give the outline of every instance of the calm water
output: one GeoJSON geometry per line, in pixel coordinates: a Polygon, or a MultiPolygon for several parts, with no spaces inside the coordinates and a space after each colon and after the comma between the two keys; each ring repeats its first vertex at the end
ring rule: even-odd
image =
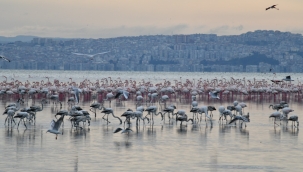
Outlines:
{"type": "MultiPolygon", "coordinates": [[[[254,78],[259,79],[267,79],[265,80],[280,79],[284,78],[290,74],[295,83],[298,82],[303,82],[303,75],[300,73],[279,73],[275,74],[271,73],[234,73],[218,72],[214,73],[206,72],[147,72],[140,72],[122,71],[118,72],[108,71],[52,71],[34,70],[36,71],[28,70],[24,70],[20,71],[14,70],[1,70],[1,75],[6,76],[8,81],[12,81],[12,79],[18,80],[23,82],[28,80],[29,81],[42,81],[40,80],[48,81],[45,77],[49,77],[51,82],[55,79],[62,81],[69,81],[69,78],[72,78],[72,80],[77,82],[82,81],[87,78],[93,81],[99,80],[103,78],[111,77],[114,79],[121,78],[121,80],[130,79],[138,81],[137,83],[143,79],[146,81],[163,82],[164,79],[168,80],[174,83],[174,80],[180,80],[181,76],[183,83],[187,79],[195,79],[196,81],[201,78],[204,80],[217,78],[218,79],[224,78],[229,79],[232,77],[236,79],[242,79],[245,77],[246,79],[253,80],[254,78]]],[[[4,76],[2,80],[5,80],[4,76]]]]}
{"type": "MultiPolygon", "coordinates": [[[[0,117],[0,150],[1,154],[0,161],[0,171],[114,171],[183,171],[187,170],[196,171],[302,171],[303,144],[302,133],[299,129],[293,128],[290,124],[274,127],[272,120],[267,117],[274,111],[267,107],[274,102],[268,101],[261,102],[256,100],[252,101],[243,100],[248,106],[244,111],[250,113],[250,121],[245,128],[241,128],[237,125],[223,125],[218,123],[219,112],[215,110],[213,125],[209,121],[193,125],[189,123],[181,127],[175,123],[163,122],[160,117],[155,117],[154,125],[147,124],[136,129],[135,120],[131,127],[134,132],[129,135],[119,134],[112,134],[117,127],[121,127],[117,119],[109,117],[111,123],[107,125],[98,111],[96,119],[91,112],[92,119],[91,126],[81,130],[73,130],[66,116],[64,122],[63,135],[59,135],[57,141],[54,135],[46,132],[55,113],[60,109],[52,104],[47,104],[42,112],[38,112],[36,125],[28,125],[27,131],[21,123],[18,131],[16,127],[10,128],[3,125],[6,116],[0,117]]],[[[0,71],[9,79],[13,77],[21,81],[42,79],[46,76],[57,79],[61,73],[60,80],[67,80],[71,77],[76,80],[80,81],[86,78],[94,80],[110,76],[115,79],[120,76],[122,80],[132,78],[136,80],[147,79],[153,80],[188,78],[207,78],[212,79],[216,77],[253,78],[262,79],[266,77],[270,79],[274,76],[267,76],[263,74],[207,73],[149,73],[121,72],[98,72],[44,71],[0,71]]],[[[129,108],[135,109],[135,104],[130,100],[121,105],[113,101],[111,106],[118,117],[129,108]]],[[[199,106],[205,105],[222,106],[231,105],[234,100],[224,101],[217,101],[213,100],[207,101],[198,100],[199,106]]],[[[302,102],[289,101],[290,108],[295,110],[292,114],[297,114],[301,120],[302,102]]],[[[187,111],[190,117],[190,102],[170,100],[179,108],[187,111]]],[[[0,111],[3,112],[7,104],[14,102],[13,98],[5,101],[1,97],[0,111]]],[[[91,102],[80,102],[82,108],[88,110],[91,102]]],[[[300,80],[300,74],[292,74],[292,78],[300,80]]],[[[31,99],[28,103],[21,107],[27,107],[33,104],[31,99]]],[[[62,109],[69,109],[65,100],[62,109]]],[[[277,77],[283,78],[288,74],[277,74],[277,77]]],[[[236,99],[240,102],[243,97],[236,99]]]]}

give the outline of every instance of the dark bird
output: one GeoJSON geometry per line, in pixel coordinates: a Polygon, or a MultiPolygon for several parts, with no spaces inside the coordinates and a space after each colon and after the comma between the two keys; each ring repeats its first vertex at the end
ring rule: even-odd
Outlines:
{"type": "Polygon", "coordinates": [[[213,106],[208,106],[208,111],[212,112],[210,114],[211,117],[213,117],[212,111],[215,111],[217,109],[213,106]]]}
{"type": "Polygon", "coordinates": [[[279,9],[275,7],[279,4],[275,4],[277,5],[273,5],[265,9],[267,10],[275,8],[275,9],[279,10],[279,9]]]}
{"type": "Polygon", "coordinates": [[[128,100],[129,94],[129,92],[124,90],[118,90],[116,96],[115,94],[115,98],[119,98],[122,94],[126,100],[127,98],[128,100]]]}
{"type": "Polygon", "coordinates": [[[236,110],[235,106],[227,106],[227,109],[231,111],[235,111],[236,110]]]}
{"type": "Polygon", "coordinates": [[[109,124],[110,122],[108,120],[108,115],[111,114],[113,114],[111,115],[115,118],[118,118],[120,122],[120,124],[122,124],[122,120],[118,117],[114,115],[113,110],[112,108],[107,108],[103,107],[103,110],[100,112],[106,114],[101,118],[103,119],[107,121],[109,124]],[[107,118],[105,119],[104,116],[107,115],[107,118]]]}
{"type": "Polygon", "coordinates": [[[296,115],[289,117],[289,119],[287,120],[292,121],[294,127],[296,127],[300,126],[299,125],[298,116],[296,115]],[[297,122],[297,126],[295,124],[295,122],[297,122]]]}
{"type": "Polygon", "coordinates": [[[291,79],[291,76],[287,76],[281,80],[288,81],[295,81],[291,79]]]}
{"type": "Polygon", "coordinates": [[[243,121],[241,123],[241,128],[244,121],[245,125],[246,128],[246,123],[249,122],[250,122],[249,115],[249,114],[246,115],[242,115],[244,116],[238,115],[236,115],[233,120],[232,120],[228,123],[230,124],[236,121],[237,120],[243,121]]]}
{"type": "Polygon", "coordinates": [[[124,129],[120,128],[117,128],[114,132],[114,133],[118,133],[118,132],[122,131],[121,134],[124,133],[130,134],[129,133],[133,131],[129,128],[124,129]]]}
{"type": "Polygon", "coordinates": [[[6,61],[11,62],[11,60],[10,60],[5,57],[1,55],[0,54],[0,58],[6,61]]]}
{"type": "Polygon", "coordinates": [[[25,125],[25,120],[23,119],[27,118],[28,119],[29,118],[29,114],[26,112],[19,112],[13,117],[15,118],[19,118],[20,119],[18,123],[17,130],[19,126],[20,123],[22,119],[24,123],[24,125],[27,129],[26,123],[25,125]]]}
{"type": "Polygon", "coordinates": [[[182,122],[186,122],[191,121],[193,124],[193,119],[188,119],[187,115],[185,114],[183,115],[181,115],[177,117],[177,121],[181,121],[180,127],[181,125],[182,127],[182,122]]]}
{"type": "Polygon", "coordinates": [[[284,108],[284,105],[282,104],[273,104],[275,105],[270,104],[269,107],[270,108],[271,106],[273,110],[275,110],[279,111],[279,110],[284,108]]]}

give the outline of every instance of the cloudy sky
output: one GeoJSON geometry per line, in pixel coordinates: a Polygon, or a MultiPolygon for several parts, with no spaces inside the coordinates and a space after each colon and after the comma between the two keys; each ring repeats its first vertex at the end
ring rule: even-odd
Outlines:
{"type": "Polygon", "coordinates": [[[214,33],[220,35],[231,35],[244,33],[248,31],[261,30],[277,30],[303,34],[303,0],[84,0],[25,0],[0,0],[0,36],[5,36],[28,35],[46,37],[83,38],[105,38],[123,36],[133,36],[163,34],[181,34],[204,33],[214,33]],[[265,11],[265,8],[274,4],[278,4],[279,10],[273,9],[265,11]]]}

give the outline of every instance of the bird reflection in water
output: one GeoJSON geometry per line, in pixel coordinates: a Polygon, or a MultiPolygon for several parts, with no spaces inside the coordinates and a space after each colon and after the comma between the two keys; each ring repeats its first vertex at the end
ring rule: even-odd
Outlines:
{"type": "Polygon", "coordinates": [[[150,136],[156,134],[156,132],[154,128],[154,124],[152,124],[148,127],[147,128],[147,134],[150,136]]]}
{"type": "Polygon", "coordinates": [[[219,125],[219,132],[222,133],[230,133],[231,131],[231,126],[230,125],[222,124],[223,125],[219,125]]]}
{"type": "Polygon", "coordinates": [[[74,170],[74,172],[78,172],[78,156],[76,156],[74,170]]]}
{"type": "Polygon", "coordinates": [[[297,136],[299,132],[299,128],[297,127],[290,126],[286,125],[283,125],[282,128],[282,132],[284,133],[288,133],[292,135],[297,136]]]}
{"type": "Polygon", "coordinates": [[[200,131],[198,130],[202,127],[199,125],[194,123],[191,128],[191,131],[200,131]]]}
{"type": "Polygon", "coordinates": [[[24,144],[27,139],[25,137],[25,133],[27,129],[24,129],[23,132],[19,132],[19,130],[16,131],[18,131],[17,140],[17,144],[24,144]]]}
{"type": "Polygon", "coordinates": [[[280,127],[274,127],[274,129],[272,130],[270,130],[271,136],[274,138],[281,139],[281,131],[280,127]]]}
{"type": "Polygon", "coordinates": [[[207,138],[208,133],[211,133],[213,126],[212,128],[212,124],[211,127],[210,127],[206,125],[205,124],[204,132],[202,129],[204,128],[201,127],[201,131],[203,136],[206,138],[207,138]]]}
{"type": "MultiPolygon", "coordinates": [[[[82,138],[86,139],[86,135],[90,132],[90,129],[86,129],[84,128],[79,130],[76,130],[70,129],[70,136],[76,138],[82,138]]],[[[63,134],[63,129],[62,132],[63,134]]]]}
{"type": "Polygon", "coordinates": [[[139,126],[136,126],[136,132],[135,130],[136,134],[135,132],[136,137],[142,139],[143,137],[144,127],[141,133],[140,128],[139,126]]]}
{"type": "Polygon", "coordinates": [[[187,133],[187,127],[181,127],[177,129],[177,133],[181,135],[186,135],[187,133]]]}
{"type": "Polygon", "coordinates": [[[51,113],[54,114],[56,114],[58,112],[60,111],[58,110],[62,109],[57,107],[58,106],[53,106],[49,109],[51,109],[51,113]]]}
{"type": "Polygon", "coordinates": [[[240,127],[240,131],[239,129],[241,135],[246,136],[247,136],[248,139],[249,137],[249,130],[248,130],[241,128],[240,127]]]}
{"type": "Polygon", "coordinates": [[[102,132],[105,133],[103,134],[107,136],[112,134],[112,129],[109,130],[109,126],[107,125],[102,125],[102,132]]]}
{"type": "Polygon", "coordinates": [[[5,136],[8,137],[12,137],[13,133],[13,128],[9,127],[6,128],[8,129],[3,131],[5,131],[5,136]]]}
{"type": "Polygon", "coordinates": [[[122,147],[124,147],[128,149],[129,148],[132,146],[132,142],[131,141],[130,143],[128,138],[127,140],[119,142],[117,141],[114,142],[114,144],[118,149],[122,147]]]}
{"type": "Polygon", "coordinates": [[[290,134],[294,136],[298,136],[299,132],[299,128],[295,128],[293,126],[289,132],[290,134]]]}

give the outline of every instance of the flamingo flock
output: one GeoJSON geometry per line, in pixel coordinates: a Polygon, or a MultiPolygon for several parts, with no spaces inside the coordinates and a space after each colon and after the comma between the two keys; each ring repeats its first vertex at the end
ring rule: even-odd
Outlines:
{"type": "Polygon", "coordinates": [[[55,79],[52,83],[48,77],[45,77],[47,81],[28,81],[23,82],[16,80],[8,81],[6,76],[2,76],[6,79],[0,83],[0,97],[6,98],[13,97],[18,97],[30,99],[42,99],[40,98],[50,99],[55,104],[60,104],[66,96],[71,97],[69,101],[72,104],[79,102],[79,94],[82,94],[86,99],[94,97],[102,101],[111,103],[111,100],[118,98],[121,102],[128,99],[136,100],[138,105],[142,105],[142,103],[151,103],[160,102],[165,106],[168,99],[181,99],[190,100],[192,96],[196,96],[196,100],[214,99],[223,100],[232,100],[242,98],[249,100],[272,100],[277,101],[281,99],[285,100],[289,99],[302,100],[302,90],[303,88],[301,83],[294,84],[293,80],[288,80],[284,79],[279,82],[275,82],[264,79],[260,80],[255,79],[251,80],[243,78],[244,79],[236,79],[232,77],[229,79],[224,78],[220,79],[204,80],[201,78],[196,81],[195,79],[191,80],[187,79],[184,82],[181,77],[180,80],[169,81],[165,80],[163,82],[153,83],[150,81],[146,82],[144,79],[140,82],[130,79],[122,81],[120,78],[114,80],[110,77],[94,81],[87,79],[77,83],[70,78],[70,81],[65,82],[55,79]]]}
{"type": "MultiPolygon", "coordinates": [[[[53,120],[49,132],[57,135],[61,133],[59,130],[65,116],[69,116],[71,124],[76,130],[84,128],[87,122],[90,126],[91,121],[90,112],[93,112],[96,119],[98,114],[104,114],[102,118],[108,125],[112,122],[109,119],[110,116],[119,120],[119,124],[123,123],[121,118],[124,117],[124,129],[126,124],[130,127],[131,119],[136,119],[136,126],[140,125],[140,120],[145,125],[145,119],[150,125],[154,124],[154,118],[160,115],[164,122],[166,113],[170,121],[181,122],[180,127],[184,123],[191,121],[194,125],[201,123],[203,115],[206,123],[213,123],[213,111],[219,110],[219,121],[221,124],[225,120],[227,124],[232,124],[239,120],[241,125],[250,122],[250,115],[244,113],[245,103],[236,101],[232,105],[225,107],[223,106],[215,107],[211,105],[205,105],[199,106],[198,103],[205,100],[221,102],[225,100],[231,100],[239,98],[247,100],[255,100],[264,99],[270,101],[285,100],[294,99],[299,101],[302,97],[302,83],[294,84],[290,81],[272,82],[266,81],[265,79],[259,80],[234,79],[232,77],[228,80],[224,78],[220,79],[204,80],[201,77],[198,81],[186,79],[183,83],[182,79],[171,81],[164,80],[163,82],[155,83],[142,81],[138,82],[132,79],[123,81],[119,78],[115,81],[110,77],[99,80],[93,81],[86,79],[79,83],[73,82],[71,77],[69,82],[61,82],[55,79],[52,83],[47,76],[47,81],[21,82],[22,81],[14,80],[9,83],[4,75],[5,80],[0,83],[0,99],[5,100],[17,99],[16,103],[8,104],[3,115],[7,115],[4,124],[12,127],[13,123],[17,125],[15,119],[19,117],[18,128],[21,120],[27,129],[26,121],[35,125],[36,122],[37,112],[43,111],[43,105],[49,103],[55,107],[60,106],[60,110],[56,113],[55,117],[59,115],[59,119],[53,120]],[[115,115],[112,107],[112,101],[116,101],[116,105],[121,104],[126,101],[134,101],[136,106],[136,110],[129,109],[120,116],[115,115]],[[178,109],[174,104],[166,105],[174,101],[182,101],[192,106],[188,110],[178,109]],[[79,105],[82,101],[92,101],[89,110],[82,109],[79,105]],[[21,105],[26,106],[31,98],[33,105],[20,109],[21,105]],[[66,101],[68,104],[68,109],[62,109],[62,104],[66,101]],[[34,104],[37,102],[41,103],[41,107],[34,104]],[[188,116],[191,112],[193,113],[192,119],[188,116]],[[148,113],[144,116],[144,112],[148,113]],[[227,117],[230,117],[228,122],[227,117]]],[[[269,117],[275,119],[274,124],[277,125],[276,120],[292,121],[294,127],[298,127],[299,123],[297,115],[293,115],[288,118],[289,113],[293,112],[285,101],[282,101],[278,104],[273,104],[268,107],[275,111],[269,117]]],[[[121,130],[128,133],[132,130],[126,129],[121,130]]]]}

